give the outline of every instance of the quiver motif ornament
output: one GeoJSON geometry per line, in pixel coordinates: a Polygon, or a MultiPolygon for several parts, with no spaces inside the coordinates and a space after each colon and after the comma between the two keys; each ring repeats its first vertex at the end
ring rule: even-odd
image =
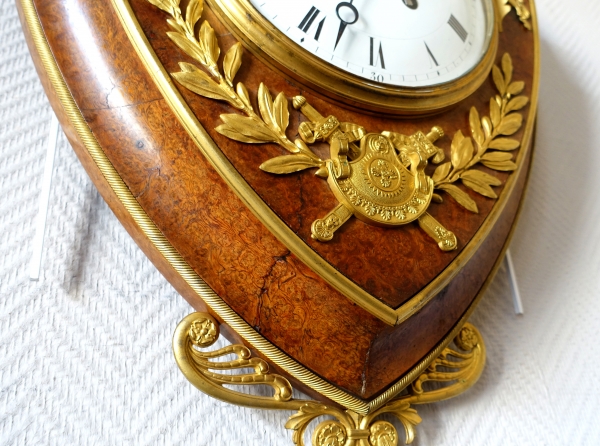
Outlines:
{"type": "Polygon", "coordinates": [[[400,226],[417,220],[425,232],[433,238],[444,251],[456,249],[456,238],[426,212],[432,198],[434,189],[433,180],[425,174],[428,159],[437,155],[442,151],[432,144],[444,134],[441,128],[435,126],[428,135],[418,132],[409,137],[389,132],[383,134],[365,133],[364,128],[349,124],[341,124],[334,116],[322,117],[302,96],[294,98],[294,108],[298,109],[310,120],[300,125],[299,132],[304,142],[311,144],[321,140],[330,144],[330,159],[326,160],[327,180],[332,191],[340,203],[323,218],[314,221],[311,227],[313,238],[322,242],[330,241],[336,231],[353,215],[367,223],[380,226],[400,226]],[[391,138],[397,143],[396,147],[391,138]]]}

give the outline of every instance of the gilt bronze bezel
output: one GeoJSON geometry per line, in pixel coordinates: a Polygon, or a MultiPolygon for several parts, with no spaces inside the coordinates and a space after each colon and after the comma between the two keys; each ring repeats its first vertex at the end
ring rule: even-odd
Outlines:
{"type": "Polygon", "coordinates": [[[211,8],[244,46],[265,63],[322,95],[350,107],[354,107],[373,113],[381,113],[414,116],[428,115],[448,108],[466,98],[476,91],[486,79],[490,72],[496,57],[499,39],[498,6],[496,1],[488,0],[487,16],[489,33],[487,50],[477,65],[470,71],[454,81],[426,87],[403,87],[375,82],[347,72],[322,60],[301,47],[285,35],[256,10],[249,0],[240,0],[233,2],[226,0],[206,0],[211,8]]]}

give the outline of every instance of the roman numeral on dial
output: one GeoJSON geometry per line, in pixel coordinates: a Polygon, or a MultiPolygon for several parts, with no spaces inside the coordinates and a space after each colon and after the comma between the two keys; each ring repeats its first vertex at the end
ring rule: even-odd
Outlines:
{"type": "Polygon", "coordinates": [[[468,36],[468,33],[457,19],[452,15],[451,15],[449,21],[448,19],[448,23],[456,33],[463,42],[465,42],[468,36]]]}
{"type": "MultiPolygon", "coordinates": [[[[300,29],[306,33],[311,27],[313,23],[319,14],[320,10],[313,6],[306,15],[301,22],[298,27],[300,29]]],[[[318,41],[321,34],[326,17],[324,17],[318,24],[315,34],[314,38],[318,41]]]]}
{"type": "Polygon", "coordinates": [[[370,36],[370,66],[376,66],[380,64],[382,69],[385,69],[385,65],[383,51],[381,42],[379,42],[379,47],[376,51],[376,46],[374,38],[370,36]]]}
{"type": "Polygon", "coordinates": [[[304,32],[307,32],[316,18],[320,11],[320,10],[316,8],[313,6],[306,15],[303,19],[298,27],[300,29],[304,32]]]}

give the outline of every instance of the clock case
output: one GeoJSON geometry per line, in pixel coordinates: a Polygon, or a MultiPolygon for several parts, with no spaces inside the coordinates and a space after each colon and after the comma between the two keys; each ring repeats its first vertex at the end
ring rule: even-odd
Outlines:
{"type": "MultiPolygon", "coordinates": [[[[407,406],[447,398],[473,385],[483,368],[485,348],[476,328],[465,324],[501,262],[522,202],[531,160],[539,76],[539,44],[533,4],[500,1],[503,32],[499,33],[497,65],[502,67],[503,53],[512,57],[512,79],[524,82],[522,94],[530,100],[520,111],[524,120],[511,137],[521,142],[513,153],[514,171],[479,168],[497,179],[496,199],[483,196],[457,181],[456,186],[476,204],[478,212],[471,212],[450,195],[439,190],[443,203],[429,205],[428,212],[456,234],[458,248],[446,253],[414,223],[394,228],[377,227],[356,219],[349,220],[330,243],[322,243],[311,238],[310,223],[338,204],[327,183],[308,171],[279,176],[258,169],[262,163],[284,152],[276,144],[250,145],[229,139],[215,130],[222,122],[221,115],[234,112],[228,104],[195,94],[167,76],[160,82],[160,66],[166,74],[180,71],[180,62],[194,62],[168,38],[167,14],[144,0],[114,0],[111,5],[87,0],[17,0],[23,26],[40,79],[67,136],[88,174],[119,220],[150,259],[188,302],[201,314],[184,320],[173,339],[177,362],[196,387],[218,398],[249,406],[298,410],[299,418],[292,417],[288,427],[302,434],[305,420],[328,413],[338,417],[342,432],[389,432],[389,426],[364,421],[385,409],[397,415],[408,431],[419,421],[407,406]],[[198,357],[198,348],[212,344],[220,329],[234,345],[238,363],[227,363],[230,370],[242,367],[255,369],[237,380],[213,373],[212,355],[198,357]],[[224,388],[224,384],[267,384],[275,389],[275,397],[252,397],[224,388]],[[422,383],[436,379],[459,382],[447,391],[424,391],[422,383]],[[317,401],[299,401],[292,398],[290,383],[317,401]]],[[[498,94],[498,82],[491,75],[475,92],[448,112],[410,120],[349,109],[302,86],[246,50],[237,78],[244,81],[254,102],[260,83],[290,99],[300,95],[324,116],[335,116],[341,122],[357,123],[372,132],[392,131],[411,136],[439,125],[447,135],[434,143],[451,159],[455,133],[470,135],[472,108],[488,117],[490,100],[498,94]]],[[[230,48],[237,40],[211,9],[205,7],[202,18],[212,25],[221,48],[230,48]]],[[[308,119],[290,106],[290,134],[308,119]]],[[[322,144],[314,151],[325,159],[328,147],[322,144]]],[[[321,425],[320,434],[334,428],[321,425]]]]}

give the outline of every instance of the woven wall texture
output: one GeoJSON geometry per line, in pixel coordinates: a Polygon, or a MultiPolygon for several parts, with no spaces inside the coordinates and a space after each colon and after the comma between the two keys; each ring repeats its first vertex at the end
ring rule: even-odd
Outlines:
{"type": "MultiPolygon", "coordinates": [[[[176,368],[169,345],[176,323],[191,310],[137,248],[99,196],[63,136],[58,147],[40,282],[29,282],[27,268],[31,252],[51,111],[29,57],[12,0],[1,0],[0,15],[0,444],[68,444],[121,445],[171,444],[268,446],[291,444],[291,434],[282,427],[289,413],[276,413],[232,407],[205,397],[190,386],[176,368]]],[[[488,364],[480,381],[470,392],[451,401],[418,408],[423,420],[415,445],[600,445],[600,195],[600,152],[598,148],[600,121],[600,51],[600,3],[582,0],[538,0],[543,67],[536,156],[526,203],[512,247],[525,305],[525,316],[514,316],[506,273],[502,269],[471,320],[481,329],[488,347],[488,364]]]]}

